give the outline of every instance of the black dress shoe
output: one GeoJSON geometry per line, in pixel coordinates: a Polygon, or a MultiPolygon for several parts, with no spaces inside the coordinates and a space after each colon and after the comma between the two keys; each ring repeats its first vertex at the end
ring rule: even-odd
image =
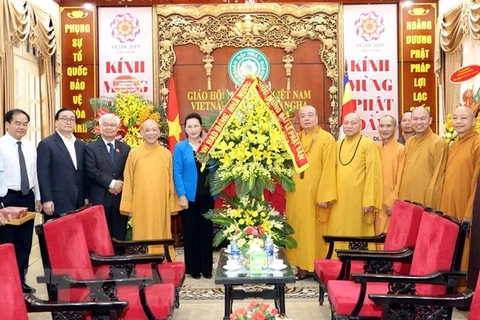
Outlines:
{"type": "Polygon", "coordinates": [[[22,287],[23,293],[30,293],[32,294],[36,292],[36,289],[33,288],[26,284],[23,284],[22,287]]]}
{"type": "Polygon", "coordinates": [[[191,277],[195,279],[200,279],[201,277],[201,275],[199,274],[191,274],[191,277]]]}
{"type": "Polygon", "coordinates": [[[203,274],[203,277],[207,279],[211,279],[212,278],[212,274],[203,274]]]}

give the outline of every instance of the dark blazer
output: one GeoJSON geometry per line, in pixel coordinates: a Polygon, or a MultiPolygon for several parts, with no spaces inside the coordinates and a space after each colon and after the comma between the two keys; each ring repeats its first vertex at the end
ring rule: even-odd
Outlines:
{"type": "Polygon", "coordinates": [[[40,142],[37,149],[37,172],[42,202],[54,201],[54,216],[58,216],[62,214],[79,208],[84,205],[84,202],[87,195],[87,177],[84,168],[84,155],[86,146],[84,142],[78,139],[74,143],[77,161],[77,170],[75,167],[68,151],[64,143],[59,134],[56,132],[40,142]]]}
{"type": "Polygon", "coordinates": [[[131,148],[126,144],[119,141],[115,141],[115,151],[114,164],[111,160],[106,146],[102,138],[99,138],[98,140],[86,146],[85,163],[87,173],[90,180],[89,189],[89,200],[94,205],[101,204],[106,208],[112,206],[116,208],[120,207],[121,193],[115,196],[108,192],[109,186],[112,180],[123,180],[123,174],[127,158],[131,148]]]}

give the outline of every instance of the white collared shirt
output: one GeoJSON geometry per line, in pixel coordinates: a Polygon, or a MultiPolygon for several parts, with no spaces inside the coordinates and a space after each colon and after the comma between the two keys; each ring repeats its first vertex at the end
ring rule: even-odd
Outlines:
{"type": "Polygon", "coordinates": [[[111,143],[112,145],[112,147],[115,151],[115,139],[111,142],[109,142],[102,137],[101,139],[102,139],[107,149],[107,152],[110,152],[110,146],[109,148],[108,143],[111,143]]]}
{"type": "Polygon", "coordinates": [[[0,198],[5,197],[5,194],[6,196],[8,190],[7,190],[5,178],[5,167],[3,157],[1,150],[0,151],[0,198]]]}
{"type": "Polygon", "coordinates": [[[75,148],[74,144],[76,140],[76,137],[72,134],[71,138],[67,138],[63,136],[60,132],[57,131],[57,132],[61,138],[65,145],[69,153],[75,168],[76,170],[77,168],[77,160],[75,148]]]}
{"type": "MultiPolygon", "coordinates": [[[[14,138],[7,132],[4,136],[0,138],[0,148],[3,157],[5,170],[5,182],[6,188],[17,191],[21,191],[21,185],[20,166],[17,140],[14,138]]],[[[29,182],[29,188],[34,188],[35,200],[40,200],[40,195],[38,181],[36,160],[37,154],[35,146],[30,140],[22,139],[21,149],[24,155],[25,161],[29,182]]]]}

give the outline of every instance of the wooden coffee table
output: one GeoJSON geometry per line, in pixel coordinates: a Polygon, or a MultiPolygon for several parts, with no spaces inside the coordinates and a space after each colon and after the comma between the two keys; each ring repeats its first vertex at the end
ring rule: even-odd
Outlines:
{"type": "Polygon", "coordinates": [[[285,285],[288,283],[295,283],[295,276],[292,267],[289,265],[284,248],[280,248],[278,254],[278,258],[283,260],[287,267],[281,270],[268,270],[264,273],[260,274],[251,274],[248,268],[244,267],[234,271],[227,271],[224,267],[228,259],[228,255],[223,248],[219,260],[217,269],[215,275],[215,284],[222,284],[225,288],[225,295],[224,320],[228,320],[232,310],[233,300],[242,300],[248,298],[274,299],[276,307],[281,315],[285,315],[285,285]],[[274,287],[271,289],[267,288],[257,292],[248,292],[241,289],[233,288],[236,286],[246,285],[244,284],[262,284],[274,287]]]}

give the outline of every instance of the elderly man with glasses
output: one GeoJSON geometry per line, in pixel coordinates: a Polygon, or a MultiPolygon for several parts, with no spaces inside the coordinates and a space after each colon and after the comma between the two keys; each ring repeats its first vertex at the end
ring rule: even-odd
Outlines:
{"type": "MultiPolygon", "coordinates": [[[[94,205],[103,205],[105,210],[106,217],[111,237],[120,240],[125,240],[126,236],[126,232],[128,217],[120,214],[120,202],[122,193],[124,176],[123,174],[130,148],[127,144],[115,139],[118,132],[120,121],[119,117],[114,114],[109,113],[101,116],[99,120],[100,130],[101,137],[96,141],[89,144],[86,149],[85,160],[86,171],[90,179],[89,190],[89,200],[94,205]]],[[[119,254],[123,252],[118,251],[119,254]]]]}
{"type": "Polygon", "coordinates": [[[71,109],[63,108],[58,111],[55,116],[55,122],[56,132],[39,143],[37,151],[37,170],[44,215],[46,219],[56,217],[79,208],[88,203],[87,194],[87,177],[84,166],[84,156],[86,147],[84,142],[74,136],[73,133],[76,123],[76,118],[75,114],[71,109]]]}

